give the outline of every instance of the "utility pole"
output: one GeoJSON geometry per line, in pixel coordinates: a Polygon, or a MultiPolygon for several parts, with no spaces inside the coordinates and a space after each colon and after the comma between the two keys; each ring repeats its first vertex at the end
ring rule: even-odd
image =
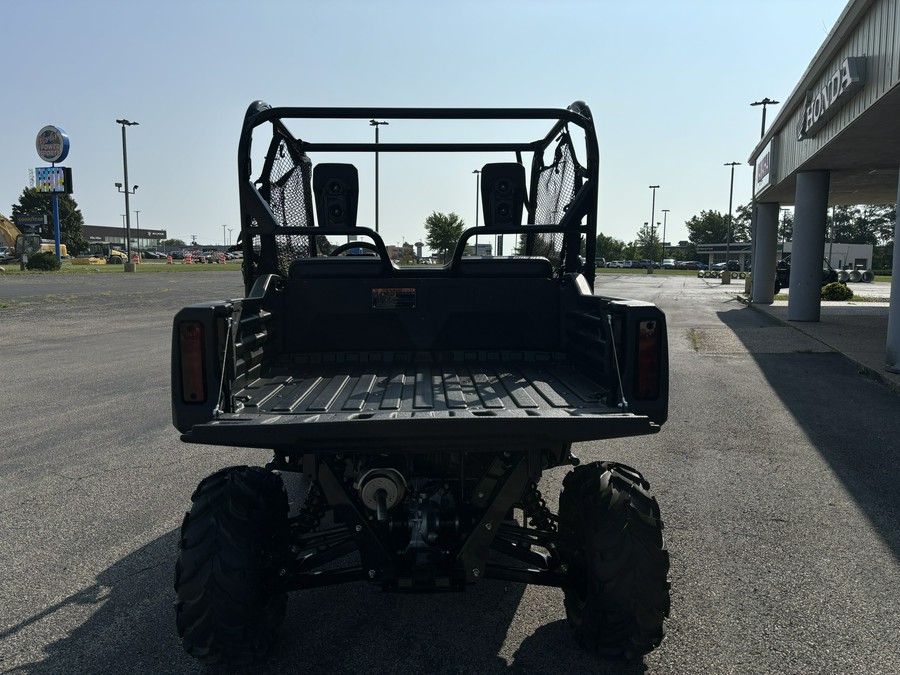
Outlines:
{"type": "Polygon", "coordinates": [[[665,258],[665,246],[666,232],[667,214],[671,209],[661,209],[664,215],[663,228],[663,234],[661,242],[662,255],[660,265],[661,269],[665,258]]]}
{"type": "Polygon", "coordinates": [[[722,284],[730,284],[731,277],[731,273],[728,266],[730,259],[730,246],[732,223],[733,189],[734,177],[734,167],[741,164],[738,162],[730,162],[723,165],[731,167],[731,176],[729,198],[729,207],[728,220],[726,234],[726,255],[725,268],[722,275],[722,284]]]}
{"type": "Polygon", "coordinates": [[[124,168],[124,184],[116,183],[119,192],[125,193],[126,241],[126,248],[127,260],[123,270],[133,272],[135,269],[131,260],[130,208],[129,203],[129,195],[135,193],[138,186],[129,189],[127,154],[126,127],[140,124],[126,119],[118,119],[115,121],[121,125],[122,133],[123,162],[124,168]]]}
{"type": "Polygon", "coordinates": [[[652,249],[654,230],[653,225],[655,221],[655,198],[656,190],[661,186],[657,185],[650,185],[649,187],[652,191],[652,198],[651,217],[650,224],[651,228],[650,237],[650,254],[647,256],[650,261],[650,265],[648,268],[648,274],[653,274],[653,256],[652,249]]]}

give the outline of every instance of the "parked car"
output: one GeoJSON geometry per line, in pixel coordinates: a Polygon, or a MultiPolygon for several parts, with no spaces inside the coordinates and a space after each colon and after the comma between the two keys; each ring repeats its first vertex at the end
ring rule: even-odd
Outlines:
{"type": "Polygon", "coordinates": [[[675,269],[676,264],[674,259],[670,258],[664,258],[662,262],[662,269],[675,269]]]}
{"type": "Polygon", "coordinates": [[[678,261],[676,264],[676,269],[683,270],[708,270],[708,265],[700,261],[678,261]]]}
{"type": "Polygon", "coordinates": [[[643,259],[637,262],[632,266],[635,267],[646,269],[654,268],[659,269],[660,265],[659,263],[648,259],[643,259]]]}
{"type": "Polygon", "coordinates": [[[620,268],[624,267],[624,262],[622,261],[613,260],[608,262],[607,265],[608,268],[620,268]]]}
{"type": "Polygon", "coordinates": [[[710,269],[717,271],[724,271],[727,264],[727,269],[730,271],[740,272],[741,268],[740,263],[736,260],[730,260],[732,261],[718,263],[714,264],[710,269]]]}

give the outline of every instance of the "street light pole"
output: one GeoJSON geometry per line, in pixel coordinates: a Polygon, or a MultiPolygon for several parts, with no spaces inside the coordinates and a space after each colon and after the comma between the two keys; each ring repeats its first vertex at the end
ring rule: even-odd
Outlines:
{"type": "Polygon", "coordinates": [[[117,119],[115,122],[121,125],[123,154],[124,180],[123,184],[116,184],[120,192],[124,192],[125,196],[126,238],[126,248],[127,262],[123,271],[134,271],[133,263],[131,263],[131,248],[129,195],[134,193],[138,186],[135,186],[129,191],[127,153],[126,127],[140,124],[126,119],[117,119]],[[124,185],[124,190],[121,188],[124,185]]]}
{"type": "Polygon", "coordinates": [[[776,105],[780,103],[767,97],[759,101],[752,102],[750,105],[755,107],[761,105],[763,108],[762,112],[762,116],[760,136],[761,141],[765,134],[766,106],[771,105],[776,105]]]}
{"type": "MultiPolygon", "coordinates": [[[[377,234],[379,231],[379,154],[376,148],[375,155],[375,230],[377,234]]],[[[379,141],[379,126],[390,124],[386,121],[377,121],[371,118],[370,125],[375,127],[375,144],[378,145],[379,141]]]]}
{"type": "MultiPolygon", "coordinates": [[[[756,259],[757,224],[756,201],[756,181],[757,177],[756,168],[756,160],[753,164],[750,213],[751,215],[751,264],[755,265],[756,259]]],[[[750,104],[753,107],[762,106],[762,116],[760,134],[760,140],[762,140],[765,134],[766,108],[769,105],[776,105],[780,103],[767,97],[759,101],[755,101],[750,104]]]]}
{"type": "Polygon", "coordinates": [[[729,207],[728,220],[726,234],[726,255],[725,268],[722,275],[722,284],[730,284],[731,276],[729,267],[730,255],[730,246],[732,223],[733,189],[734,175],[734,167],[741,164],[738,162],[730,162],[723,165],[731,167],[731,174],[729,198],[729,207]]]}
{"type": "Polygon", "coordinates": [[[480,176],[481,170],[475,169],[472,173],[476,175],[476,182],[475,205],[475,226],[478,227],[479,225],[479,209],[480,201],[479,197],[480,183],[480,176]]]}
{"type": "Polygon", "coordinates": [[[135,210],[136,220],[136,235],[135,237],[137,241],[137,248],[139,249],[141,248],[140,241],[141,241],[140,234],[139,216],[140,210],[135,210]]]}
{"type": "Polygon", "coordinates": [[[648,268],[648,274],[653,274],[653,256],[652,252],[653,236],[654,231],[653,226],[655,219],[655,198],[656,190],[661,186],[657,185],[650,185],[649,187],[652,191],[652,197],[651,218],[650,223],[651,227],[650,240],[650,254],[648,257],[650,260],[650,265],[648,268]]]}
{"type": "MultiPolygon", "coordinates": [[[[475,227],[479,227],[479,207],[480,201],[479,197],[480,185],[480,176],[481,170],[475,169],[472,173],[476,175],[475,209],[475,227]]],[[[476,231],[475,240],[475,255],[478,256],[478,235],[476,231]]]]}
{"type": "Polygon", "coordinates": [[[667,214],[671,209],[661,209],[664,215],[663,228],[663,234],[661,242],[662,255],[661,260],[660,266],[662,269],[663,261],[665,258],[665,242],[666,234],[667,214]]]}

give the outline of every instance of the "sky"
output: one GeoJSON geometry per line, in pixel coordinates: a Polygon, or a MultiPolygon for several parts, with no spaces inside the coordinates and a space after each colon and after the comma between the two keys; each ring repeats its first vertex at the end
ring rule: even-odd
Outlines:
{"type": "MultiPolygon", "coordinates": [[[[42,127],[55,124],[67,133],[72,149],[63,164],[73,170],[74,197],[88,225],[121,226],[125,198],[114,185],[123,181],[121,118],[140,122],[127,130],[128,181],[140,187],[130,201],[132,227],[166,230],[169,237],[211,245],[238,238],[237,144],[246,107],[257,98],[276,106],[505,107],[564,108],[577,99],[587,102],[594,116],[600,147],[599,231],[627,242],[635,239],[640,227],[666,210],[666,242],[687,239],[685,221],[705,210],[728,211],[732,161],[742,162],[735,170],[733,207],[750,202],[752,170],[746,161],[759,137],[761,109],[748,104],[766,97],[782,102],[789,96],[846,5],[845,0],[467,0],[436,2],[341,0],[164,0],[123,2],[119,0],[0,0],[4,58],[0,62],[0,212],[8,216],[29,180],[28,170],[46,165],[35,152],[35,138],[42,127]],[[659,185],[654,202],[649,185],[659,185]]],[[[438,180],[413,168],[402,156],[380,154],[379,223],[387,245],[425,238],[424,221],[432,211],[458,213],[470,226],[475,222],[476,163],[445,163],[438,180]]],[[[360,161],[360,225],[373,227],[374,169],[368,156],[360,161]]],[[[328,124],[311,127],[310,140],[373,141],[373,129],[363,119],[337,139],[328,124]]],[[[415,130],[396,119],[379,131],[381,142],[408,140],[415,130]]],[[[768,108],[769,123],[779,110],[768,108]]]]}

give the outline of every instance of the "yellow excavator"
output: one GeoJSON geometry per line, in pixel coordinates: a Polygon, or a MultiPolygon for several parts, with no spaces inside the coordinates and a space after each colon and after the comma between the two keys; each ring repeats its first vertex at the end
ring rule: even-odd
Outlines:
{"type": "MultiPolygon", "coordinates": [[[[13,222],[4,215],[0,213],[0,244],[6,247],[5,253],[0,254],[0,262],[18,262],[23,254],[29,256],[42,251],[55,252],[55,243],[42,241],[40,235],[24,235],[13,222]]],[[[66,258],[68,254],[66,244],[60,244],[60,255],[66,258]]]]}

